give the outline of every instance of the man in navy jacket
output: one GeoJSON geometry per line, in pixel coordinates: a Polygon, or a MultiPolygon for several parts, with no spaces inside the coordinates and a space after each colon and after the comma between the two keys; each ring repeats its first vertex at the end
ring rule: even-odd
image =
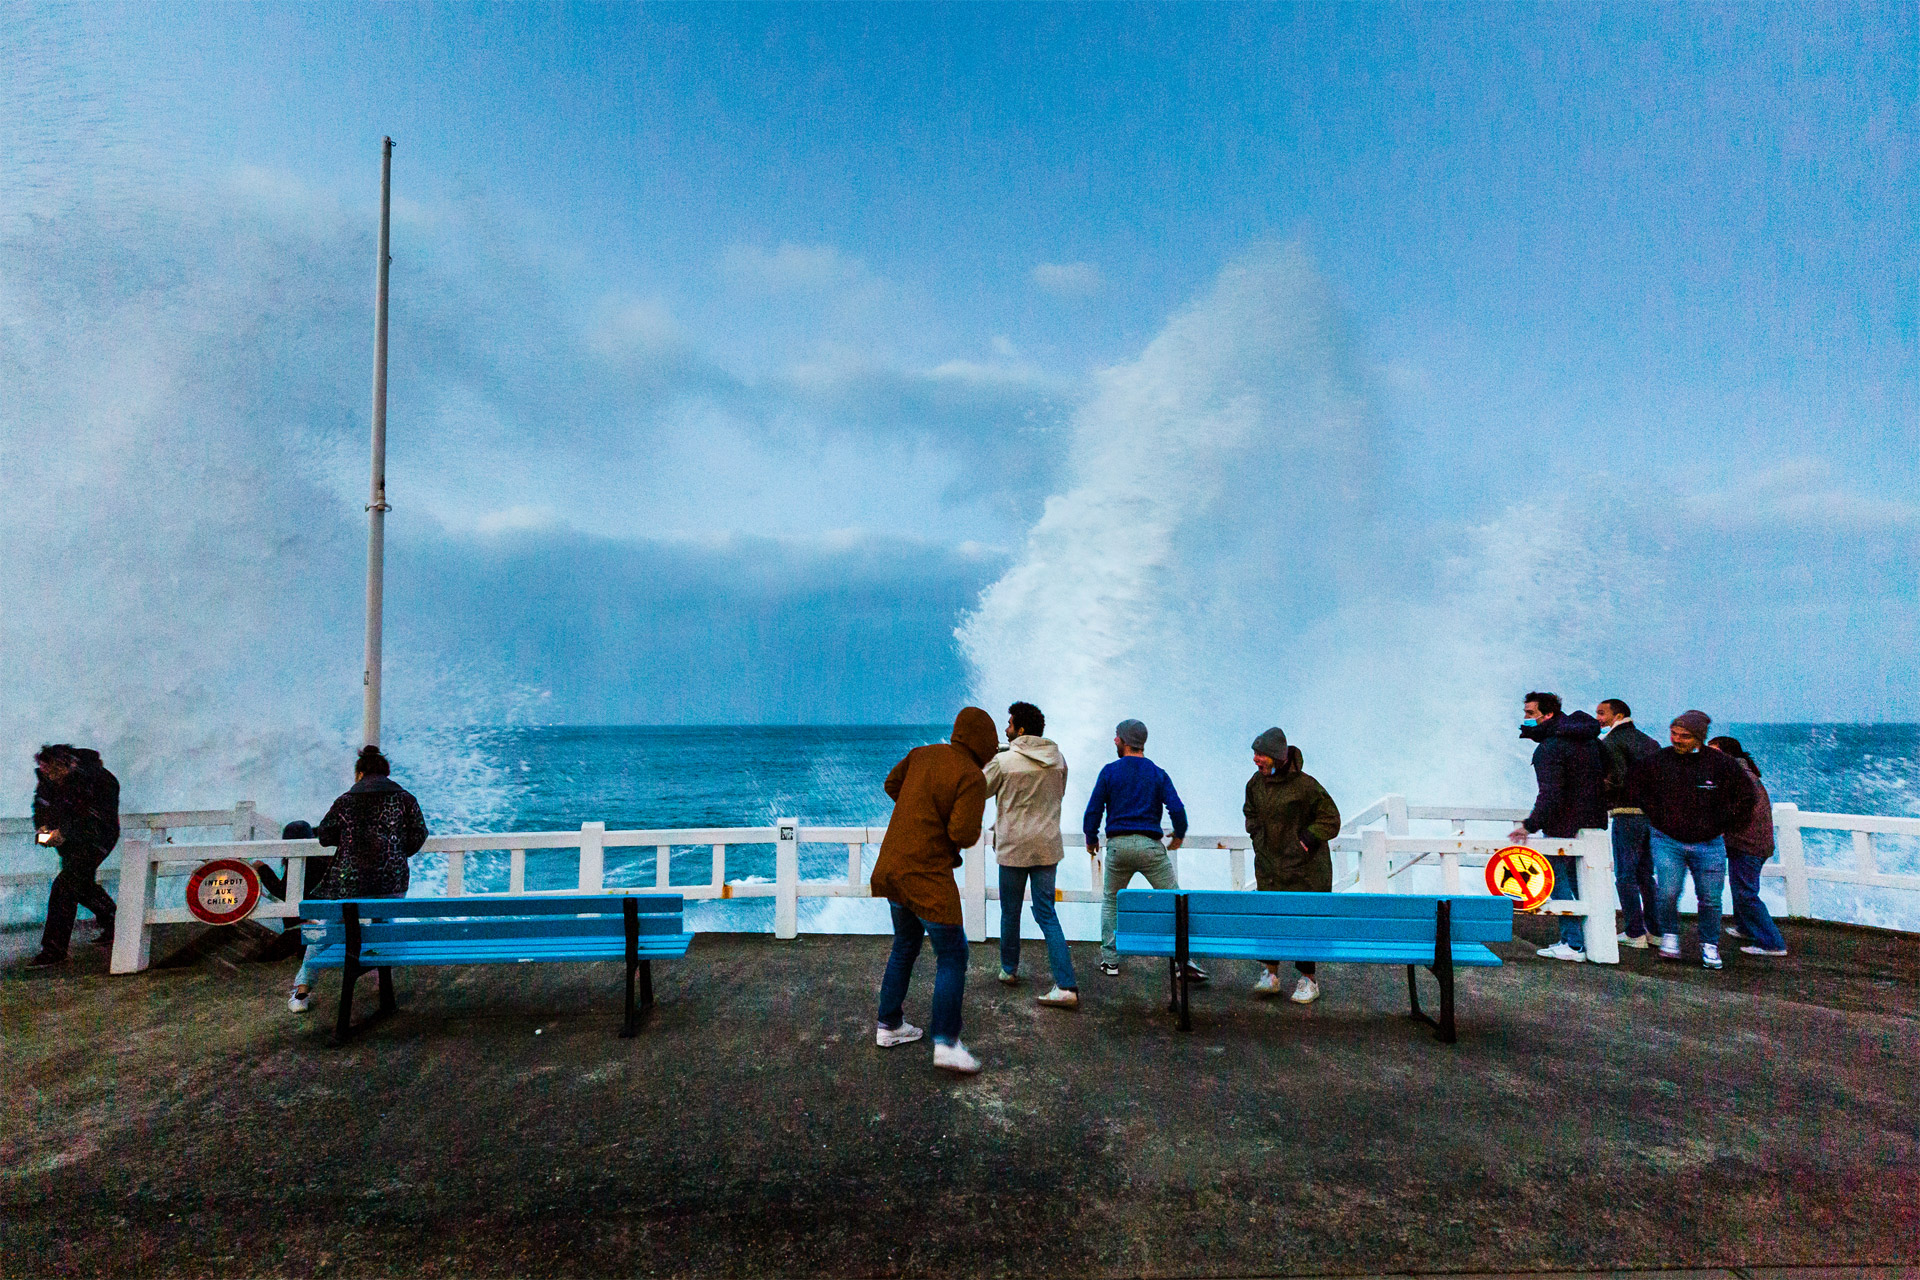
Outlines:
{"type": "MultiPolygon", "coordinates": [[[[1176,889],[1177,879],[1168,851],[1180,849],[1187,827],[1186,811],[1169,775],[1143,755],[1148,729],[1138,719],[1127,719],[1116,727],[1114,743],[1118,758],[1104,767],[1094,786],[1082,824],[1089,855],[1098,858],[1101,817],[1106,816],[1107,855],[1103,883],[1101,973],[1114,977],[1121,973],[1116,943],[1118,893],[1139,872],[1154,889],[1176,889]],[[1165,849],[1161,846],[1163,808],[1171,819],[1173,834],[1165,849]]],[[[1189,979],[1205,981],[1207,974],[1196,965],[1189,965],[1189,979]]]]}
{"type": "MultiPolygon", "coordinates": [[[[1522,840],[1535,831],[1551,838],[1568,839],[1583,829],[1606,830],[1608,817],[1604,796],[1605,756],[1600,743],[1601,725],[1583,711],[1563,715],[1561,698],[1549,692],[1530,692],[1524,700],[1521,736],[1538,742],[1532,761],[1539,787],[1533,810],[1512,833],[1512,839],[1522,840]]],[[[1578,916],[1560,916],[1560,941],[1536,952],[1543,957],[1574,962],[1585,962],[1585,920],[1578,916]]],[[[1578,897],[1576,859],[1565,856],[1549,856],[1554,872],[1553,898],[1567,900],[1578,897]]]]}

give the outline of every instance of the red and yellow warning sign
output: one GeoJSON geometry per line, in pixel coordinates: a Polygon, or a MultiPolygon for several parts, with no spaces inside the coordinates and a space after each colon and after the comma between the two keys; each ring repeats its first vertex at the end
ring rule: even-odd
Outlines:
{"type": "Polygon", "coordinates": [[[208,924],[221,925],[234,923],[247,917],[260,900],[261,887],[257,872],[249,863],[233,859],[215,859],[198,866],[189,878],[186,894],[186,906],[195,917],[208,924]]]}
{"type": "Polygon", "coordinates": [[[1490,859],[1486,868],[1486,882],[1490,892],[1515,898],[1517,910],[1534,910],[1550,898],[1554,884],[1554,874],[1551,866],[1544,855],[1526,846],[1515,845],[1500,849],[1490,859]]]}

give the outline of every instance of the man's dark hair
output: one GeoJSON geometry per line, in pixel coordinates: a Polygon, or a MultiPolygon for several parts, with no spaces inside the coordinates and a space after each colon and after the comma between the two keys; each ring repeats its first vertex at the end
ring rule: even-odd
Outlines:
{"type": "Polygon", "coordinates": [[[1523,701],[1535,703],[1544,715],[1553,716],[1561,713],[1563,704],[1561,699],[1557,694],[1536,691],[1527,693],[1523,701]]]}
{"type": "Polygon", "coordinates": [[[1602,700],[1600,705],[1611,709],[1616,716],[1627,718],[1631,718],[1632,713],[1629,706],[1624,700],[1617,698],[1608,698],[1602,700]]]}
{"type": "Polygon", "coordinates": [[[355,763],[356,772],[367,777],[390,777],[390,763],[377,746],[368,745],[361,749],[355,763]]]}
{"type": "Polygon", "coordinates": [[[1033,704],[1022,701],[1015,701],[1008,709],[1010,719],[1014,728],[1024,734],[1035,736],[1043,736],[1045,727],[1045,717],[1039,708],[1033,704]]]}

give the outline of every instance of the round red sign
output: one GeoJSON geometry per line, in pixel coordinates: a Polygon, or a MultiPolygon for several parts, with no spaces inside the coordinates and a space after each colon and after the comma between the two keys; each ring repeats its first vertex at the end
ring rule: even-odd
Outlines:
{"type": "Polygon", "coordinates": [[[188,908],[196,918],[209,924],[221,925],[234,923],[249,916],[259,901],[261,889],[257,872],[250,864],[234,859],[215,859],[199,865],[190,876],[185,895],[188,908]]]}
{"type": "Polygon", "coordinates": [[[1486,882],[1490,892],[1515,898],[1517,910],[1534,910],[1550,898],[1554,883],[1553,869],[1545,856],[1528,847],[1516,845],[1500,849],[1489,860],[1486,870],[1486,882]]]}

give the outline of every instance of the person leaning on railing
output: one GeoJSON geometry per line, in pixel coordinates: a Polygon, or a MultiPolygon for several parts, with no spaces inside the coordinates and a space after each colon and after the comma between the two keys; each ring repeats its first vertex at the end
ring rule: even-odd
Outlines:
{"type": "MultiPolygon", "coordinates": [[[[376,746],[363,747],[356,760],[353,787],[336,799],[314,834],[321,845],[339,849],[326,874],[311,896],[317,899],[404,898],[410,882],[408,860],[423,847],[429,833],[417,798],[391,780],[389,762],[376,746]]],[[[305,1012],[309,1006],[312,972],[304,956],[288,1004],[293,1013],[305,1012]]]]}
{"type": "Polygon", "coordinates": [[[1677,903],[1689,871],[1694,879],[1703,967],[1715,971],[1723,966],[1719,948],[1721,900],[1727,867],[1727,835],[1742,830],[1750,818],[1759,793],[1733,757],[1703,747],[1712,720],[1703,711],[1689,710],[1676,717],[1669,728],[1671,745],[1636,764],[1628,777],[1631,801],[1646,812],[1650,824],[1659,895],[1660,956],[1668,961],[1681,959],[1677,903]]]}
{"type": "Polygon", "coordinates": [[[1732,757],[1742,765],[1758,795],[1746,826],[1726,836],[1729,878],[1732,893],[1735,924],[1726,930],[1732,936],[1746,940],[1741,953],[1758,956],[1779,957],[1787,955],[1786,943],[1759,892],[1763,865],[1774,855],[1775,843],[1771,798],[1760,778],[1759,767],[1736,738],[1721,736],[1709,740],[1708,746],[1732,757]]]}

